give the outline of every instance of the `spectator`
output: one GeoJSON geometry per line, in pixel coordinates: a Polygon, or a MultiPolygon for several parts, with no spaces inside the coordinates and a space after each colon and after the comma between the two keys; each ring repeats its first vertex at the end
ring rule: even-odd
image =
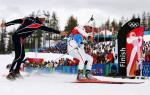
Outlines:
{"type": "Polygon", "coordinates": [[[113,50],[109,50],[109,51],[106,55],[106,63],[111,64],[109,63],[114,63],[114,57],[112,51],[113,50]]]}

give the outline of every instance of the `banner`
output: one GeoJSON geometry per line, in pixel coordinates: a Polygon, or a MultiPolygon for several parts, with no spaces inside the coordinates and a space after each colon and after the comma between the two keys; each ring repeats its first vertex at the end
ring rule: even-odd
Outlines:
{"type": "MultiPolygon", "coordinates": [[[[137,19],[133,19],[124,24],[118,32],[118,61],[119,65],[118,63],[119,71],[120,76],[127,76],[127,65],[128,65],[127,63],[129,59],[128,60],[126,59],[129,58],[129,54],[127,58],[127,55],[126,53],[128,48],[126,47],[127,43],[126,40],[127,42],[127,37],[128,37],[130,32],[134,30],[135,31],[134,29],[138,29],[136,30],[137,32],[140,26],[140,20],[138,17],[137,19]]],[[[142,33],[142,30],[141,31],[142,33]]],[[[131,49],[132,51],[132,48],[131,49]]]]}

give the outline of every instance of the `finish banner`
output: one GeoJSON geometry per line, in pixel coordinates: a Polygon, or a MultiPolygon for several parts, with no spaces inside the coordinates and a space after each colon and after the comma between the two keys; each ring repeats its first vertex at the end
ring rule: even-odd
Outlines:
{"type": "Polygon", "coordinates": [[[140,27],[140,20],[138,17],[137,19],[133,19],[124,24],[118,32],[118,54],[119,72],[120,76],[128,76],[134,72],[136,65],[135,65],[138,58],[139,55],[140,57],[140,54],[137,54],[141,51],[138,52],[135,52],[135,50],[141,50],[141,45],[139,43],[141,42],[142,45],[142,39],[144,28],[142,27],[140,27]],[[135,44],[136,45],[135,48],[134,47],[135,44]],[[133,46],[133,42],[134,44],[133,46]],[[131,70],[132,69],[134,70],[131,70]]]}

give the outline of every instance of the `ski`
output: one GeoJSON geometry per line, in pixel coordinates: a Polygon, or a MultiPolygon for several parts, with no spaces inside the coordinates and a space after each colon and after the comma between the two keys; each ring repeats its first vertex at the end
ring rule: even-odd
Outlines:
{"type": "Polygon", "coordinates": [[[91,80],[86,79],[82,80],[78,80],[72,83],[97,83],[110,84],[141,84],[145,82],[135,82],[131,81],[133,82],[129,82],[117,81],[111,81],[97,80],[91,80]]]}
{"type": "MultiPolygon", "coordinates": [[[[16,77],[14,80],[13,78],[12,81],[18,79],[24,79],[24,77],[29,77],[31,75],[29,74],[24,74],[20,77],[16,77]]],[[[9,74],[2,74],[1,77],[4,77],[8,80],[12,80],[10,79],[8,79],[7,76],[9,74]]]]}

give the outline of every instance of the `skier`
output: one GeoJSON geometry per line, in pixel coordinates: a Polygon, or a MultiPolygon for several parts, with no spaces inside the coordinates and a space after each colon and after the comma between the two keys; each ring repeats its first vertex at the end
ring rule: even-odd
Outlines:
{"type": "Polygon", "coordinates": [[[93,24],[91,20],[90,22],[89,22],[83,26],[77,26],[73,29],[71,34],[69,35],[68,40],[68,44],[67,46],[69,55],[71,55],[73,57],[78,59],[79,61],[78,69],[77,80],[81,81],[80,80],[88,79],[92,80],[95,79],[92,75],[91,69],[93,61],[93,57],[85,52],[84,48],[84,44],[86,40],[86,39],[90,38],[91,42],[92,41],[90,35],[88,33],[92,32],[93,24]],[[87,63],[86,65],[85,76],[83,72],[85,62],[87,63]]]}
{"type": "Polygon", "coordinates": [[[16,78],[21,77],[20,71],[19,71],[21,63],[25,56],[24,45],[24,44],[26,37],[30,36],[31,34],[35,32],[35,30],[39,30],[38,29],[50,32],[56,33],[62,35],[66,35],[66,33],[65,32],[61,32],[45,26],[44,24],[45,22],[45,18],[44,14],[41,14],[41,15],[34,17],[26,17],[22,19],[17,19],[6,23],[2,23],[1,26],[1,27],[5,27],[16,24],[21,24],[17,30],[13,33],[12,38],[13,43],[15,52],[15,57],[12,63],[11,67],[9,71],[9,74],[7,75],[7,79],[11,80],[15,80],[16,78]]]}

